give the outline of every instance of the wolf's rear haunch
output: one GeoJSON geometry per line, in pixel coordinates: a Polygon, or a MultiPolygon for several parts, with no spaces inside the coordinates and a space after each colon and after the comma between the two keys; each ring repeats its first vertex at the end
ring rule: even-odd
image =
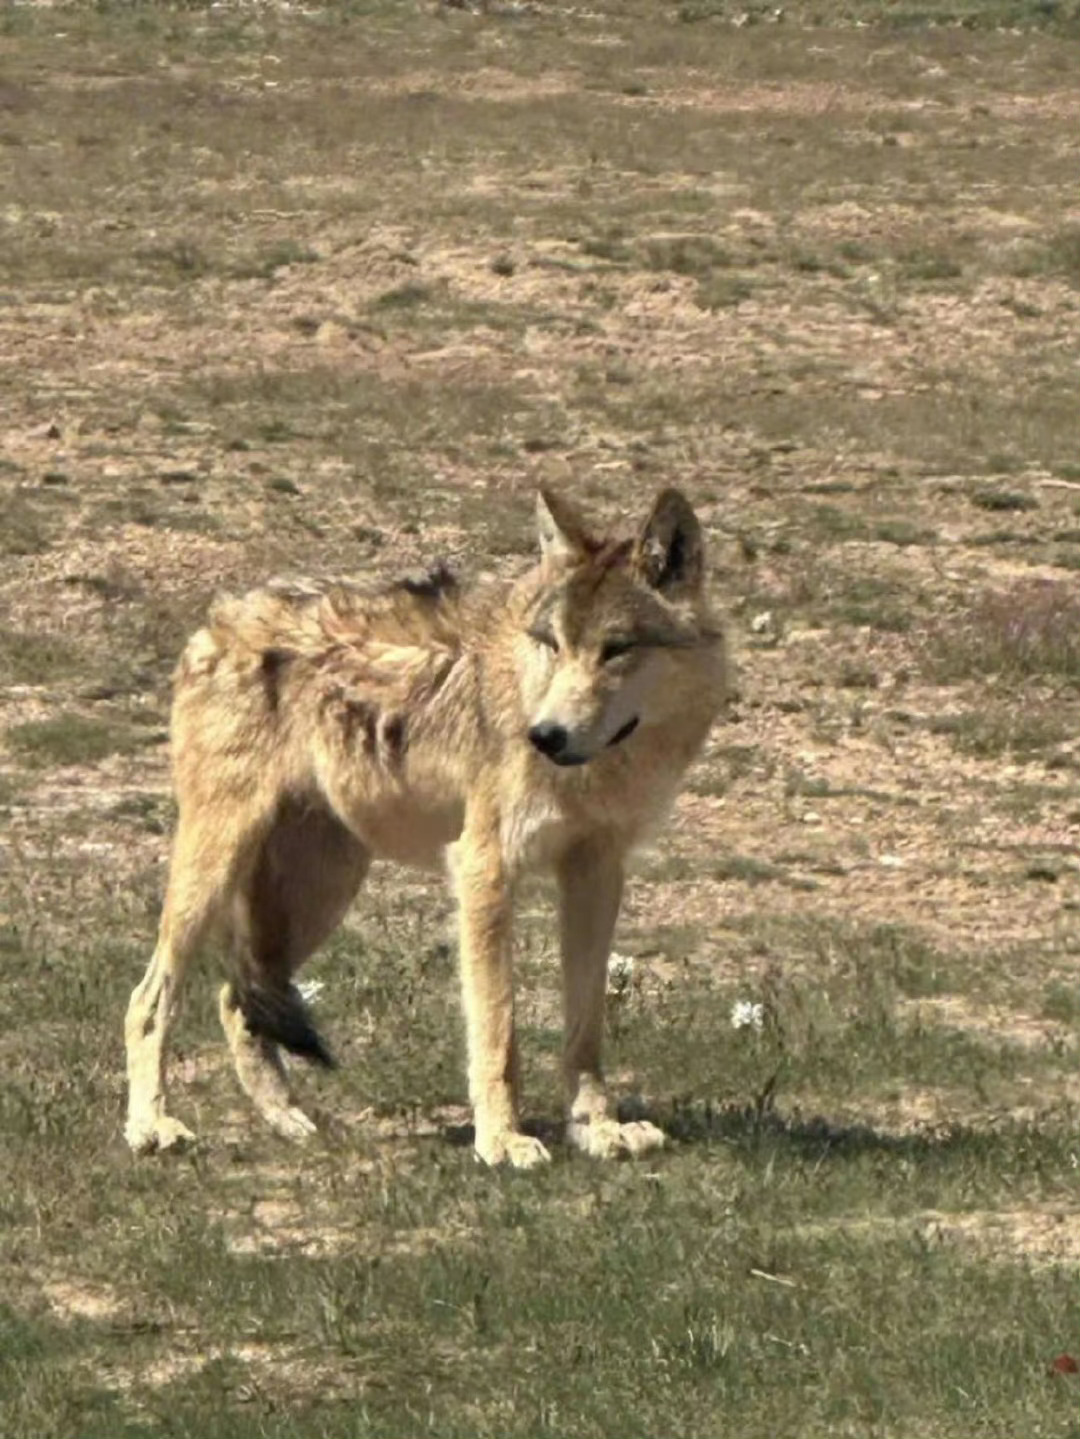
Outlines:
{"type": "Polygon", "coordinates": [[[600,537],[567,501],[543,490],[537,500],[540,561],[517,581],[462,589],[447,571],[378,588],[353,579],[283,582],[218,602],[186,647],[176,672],[172,724],[173,766],[179,816],[157,946],[127,1013],[128,1142],[137,1152],[168,1147],[193,1137],[166,1109],[166,1043],[188,962],[202,945],[216,941],[232,955],[231,978],[221,991],[221,1017],[240,1083],[271,1127],[291,1139],[309,1136],[315,1127],[296,1101],[281,1055],[283,1048],[325,1065],[334,1063],[293,980],[298,968],[340,925],[374,857],[450,872],[458,900],[462,989],[478,1155],[487,1162],[530,1166],[550,1157],[542,1144],[521,1132],[511,964],[514,889],[522,873],[545,870],[555,878],[565,1020],[564,1071],[570,1144],[597,1157],[643,1152],[663,1144],[663,1131],[649,1123],[620,1124],[610,1116],[600,1061],[606,972],[628,853],[659,827],[728,693],[724,630],[708,602],[701,528],[686,498],[671,488],[660,493],[636,536],[600,537]]]}

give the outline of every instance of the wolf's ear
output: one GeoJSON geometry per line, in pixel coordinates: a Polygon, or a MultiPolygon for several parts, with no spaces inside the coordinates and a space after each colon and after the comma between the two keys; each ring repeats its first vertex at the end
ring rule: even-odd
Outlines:
{"type": "Polygon", "coordinates": [[[540,548],[543,559],[571,559],[585,554],[589,547],[589,538],[581,517],[570,503],[544,486],[537,492],[536,511],[540,548]]]}
{"type": "Polygon", "coordinates": [[[669,597],[692,593],[701,586],[704,576],[704,548],[701,527],[687,499],[674,488],[660,492],[635,544],[633,562],[635,571],[644,582],[669,597]]]}

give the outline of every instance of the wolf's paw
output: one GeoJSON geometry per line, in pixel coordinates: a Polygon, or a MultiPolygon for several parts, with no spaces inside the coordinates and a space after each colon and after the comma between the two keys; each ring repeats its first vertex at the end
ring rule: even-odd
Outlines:
{"type": "Polygon", "coordinates": [[[286,1139],[296,1142],[304,1142],[317,1132],[317,1126],[297,1104],[266,1112],[264,1117],[276,1134],[286,1139]]]}
{"type": "Polygon", "coordinates": [[[195,1135],[183,1123],[166,1115],[160,1115],[144,1120],[128,1120],[125,1130],[125,1137],[130,1148],[137,1154],[144,1154],[171,1149],[178,1149],[195,1142],[195,1135]]]}
{"type": "Polygon", "coordinates": [[[570,1144],[581,1152],[596,1158],[636,1157],[663,1147],[666,1141],[664,1132],[646,1120],[623,1123],[604,1117],[588,1117],[580,1120],[571,1119],[568,1124],[567,1136],[570,1144]]]}
{"type": "Polygon", "coordinates": [[[476,1145],[476,1156],[488,1165],[508,1164],[515,1169],[529,1169],[550,1162],[550,1153],[540,1141],[530,1136],[518,1132],[507,1131],[496,1134],[482,1143],[478,1138],[476,1145]]]}

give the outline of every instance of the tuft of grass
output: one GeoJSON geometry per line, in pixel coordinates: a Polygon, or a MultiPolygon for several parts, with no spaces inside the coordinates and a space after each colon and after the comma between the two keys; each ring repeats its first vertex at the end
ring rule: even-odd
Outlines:
{"type": "Polygon", "coordinates": [[[60,528],[61,518],[58,503],[63,497],[62,491],[51,489],[43,492],[16,490],[5,495],[0,515],[0,554],[16,557],[40,554],[49,549],[60,528]]]}
{"type": "Polygon", "coordinates": [[[729,266],[734,262],[729,252],[707,235],[688,234],[683,235],[657,236],[644,240],[641,245],[648,268],[657,271],[667,271],[682,275],[706,277],[716,268],[729,266]]]}
{"type": "Polygon", "coordinates": [[[419,308],[428,304],[435,298],[435,288],[429,285],[410,282],[392,288],[381,293],[372,303],[372,308],[379,310],[410,310],[419,308]]]}
{"type": "Polygon", "coordinates": [[[976,709],[935,719],[930,726],[932,732],[947,736],[958,751],[979,758],[997,758],[1008,753],[1019,759],[1030,759],[1049,756],[1073,735],[1073,727],[1058,709],[1001,703],[983,705],[976,709]]]}
{"type": "Polygon", "coordinates": [[[971,495],[971,502],[978,508],[993,513],[1023,512],[1038,509],[1039,505],[1038,499],[1032,495],[1016,491],[996,489],[979,489],[971,495]]]}
{"type": "Polygon", "coordinates": [[[880,675],[876,667],[870,662],[858,660],[849,660],[842,665],[838,677],[838,682],[841,687],[847,689],[876,689],[880,684],[880,675]]]}
{"type": "Polygon", "coordinates": [[[906,518],[894,518],[878,522],[871,527],[871,537],[875,540],[896,545],[901,548],[935,544],[937,536],[933,530],[924,525],[906,518]]]}
{"type": "Polygon", "coordinates": [[[1051,675],[1072,680],[1080,678],[1080,595],[1073,584],[1051,580],[1022,580],[1008,587],[983,591],[966,609],[949,618],[936,621],[923,631],[921,649],[928,671],[942,682],[989,675],[1013,679],[1051,675]]]}
{"type": "Polygon", "coordinates": [[[148,833],[155,835],[167,835],[175,825],[175,803],[156,794],[134,793],[119,800],[110,810],[111,817],[129,822],[148,833]]]}
{"type": "Polygon", "coordinates": [[[1043,992],[1041,1012],[1043,1017],[1073,1026],[1080,1024],[1080,992],[1075,984],[1054,980],[1046,985],[1043,992]]]}
{"type": "Polygon", "coordinates": [[[825,503],[820,503],[812,506],[804,518],[803,527],[808,536],[819,543],[838,543],[867,540],[870,534],[870,529],[867,521],[862,514],[844,506],[825,503]]]}
{"type": "Polygon", "coordinates": [[[53,634],[29,632],[0,628],[0,683],[47,684],[54,680],[79,673],[85,666],[85,657],[67,638],[53,634]]]}
{"type": "Polygon", "coordinates": [[[1074,287],[1080,287],[1080,224],[1068,223],[1057,228],[1044,239],[1024,244],[1013,253],[1009,267],[1012,274],[1022,278],[1048,276],[1062,279],[1074,287]]]}
{"type": "Polygon", "coordinates": [[[169,243],[144,247],[136,252],[136,257],[152,268],[172,274],[181,279],[197,279],[209,273],[213,268],[212,262],[199,245],[187,238],[178,238],[169,243]]]}
{"type": "Polygon", "coordinates": [[[584,255],[603,260],[616,265],[629,264],[634,258],[634,248],[622,226],[613,226],[580,239],[579,246],[584,255]]]}
{"type": "Polygon", "coordinates": [[[917,521],[903,517],[871,520],[855,508],[844,505],[817,504],[808,511],[804,521],[805,530],[820,544],[843,544],[852,541],[876,540],[883,544],[893,544],[905,549],[909,545],[928,545],[936,542],[936,533],[917,521]]]}
{"type": "Polygon", "coordinates": [[[75,712],[65,712],[43,720],[29,721],[12,726],[6,732],[7,741],[25,764],[35,768],[96,763],[114,754],[128,754],[145,745],[149,738],[145,730],[117,720],[95,718],[75,712]]]}
{"type": "Polygon", "coordinates": [[[913,250],[900,255],[900,267],[903,278],[927,283],[955,280],[963,275],[963,266],[955,256],[945,251],[923,250],[913,250]]]}
{"type": "Polygon", "coordinates": [[[753,285],[738,273],[722,273],[713,273],[699,280],[693,301],[701,310],[712,311],[736,307],[753,296],[753,285]]]}
{"type": "Polygon", "coordinates": [[[859,575],[848,578],[841,576],[826,601],[820,607],[822,621],[831,624],[841,624],[888,633],[905,633],[912,627],[914,606],[901,587],[894,581],[873,575],[859,575]]]}
{"type": "Polygon", "coordinates": [[[287,238],[271,242],[263,248],[233,260],[229,266],[229,275],[235,279],[273,279],[278,270],[297,264],[309,265],[319,261],[318,253],[303,243],[287,238]]]}
{"type": "Polygon", "coordinates": [[[720,882],[736,881],[752,886],[785,878],[783,867],[769,861],[746,855],[734,854],[725,857],[712,868],[711,877],[720,882]]]}

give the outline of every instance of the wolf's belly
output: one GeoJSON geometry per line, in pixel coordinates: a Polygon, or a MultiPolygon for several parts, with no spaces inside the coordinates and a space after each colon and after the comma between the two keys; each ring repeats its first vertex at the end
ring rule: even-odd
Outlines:
{"type": "Polygon", "coordinates": [[[374,858],[387,859],[412,867],[437,870],[444,867],[444,850],[460,836],[465,808],[458,802],[434,806],[399,801],[395,803],[365,807],[360,813],[349,816],[349,826],[369,850],[374,858]]]}

